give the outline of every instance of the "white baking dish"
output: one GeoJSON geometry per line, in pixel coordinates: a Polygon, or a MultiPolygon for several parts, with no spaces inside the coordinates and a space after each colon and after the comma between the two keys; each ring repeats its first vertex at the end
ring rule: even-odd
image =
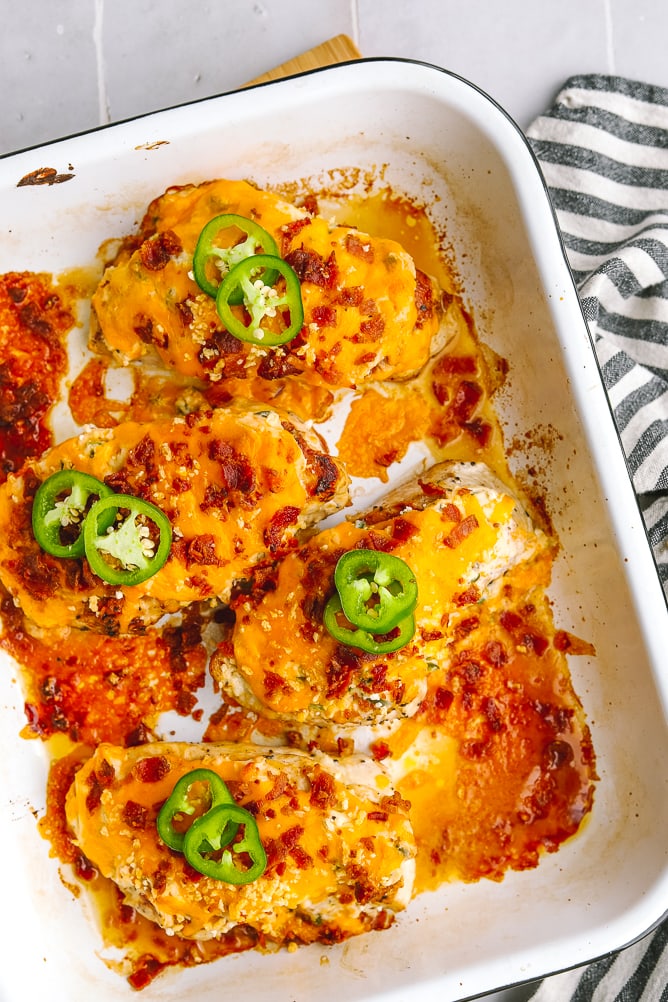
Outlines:
{"type": "MultiPolygon", "coordinates": [[[[382,170],[385,183],[425,202],[448,236],[481,337],[510,361],[510,378],[497,403],[509,440],[536,432],[512,458],[518,472],[536,465],[562,545],[553,592],[557,623],[596,644],[596,659],[572,658],[572,672],[591,724],[600,776],[592,815],[581,833],[532,871],[509,874],[503,882],[447,886],[418,898],[392,929],[327,949],[318,946],[267,956],[246,953],[198,969],[165,974],[145,991],[145,998],[165,1002],[191,998],[203,1002],[241,993],[248,1002],[267,1000],[455,1000],[579,964],[629,943],[659,921],[668,902],[667,667],[668,615],[543,182],[523,136],[497,105],[469,83],[431,66],[383,58],[335,67],[153,115],[0,160],[0,270],[44,270],[54,273],[91,263],[101,242],[133,228],[149,200],[169,185],[228,175],[270,184],[307,176],[336,177],[337,167],[382,170]],[[45,165],[76,176],[60,185],[16,188],[20,177],[45,165]]],[[[137,996],[99,960],[100,940],[83,901],[74,899],[36,830],[35,817],[43,809],[46,762],[40,743],[19,740],[24,713],[14,670],[5,658],[0,675],[0,756],[3,961],[0,967],[0,996],[6,1002],[42,995],[54,1002],[113,1002],[137,996]]]]}

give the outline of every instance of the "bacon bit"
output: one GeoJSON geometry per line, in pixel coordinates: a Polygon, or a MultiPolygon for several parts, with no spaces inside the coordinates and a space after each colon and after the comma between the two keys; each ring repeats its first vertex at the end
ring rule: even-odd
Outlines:
{"type": "Polygon", "coordinates": [[[313,858],[304,850],[302,846],[296,845],[289,853],[296,864],[298,869],[303,870],[307,869],[313,866],[313,858]]]}
{"type": "Polygon", "coordinates": [[[90,788],[86,796],[85,803],[86,809],[90,815],[97,810],[101,803],[102,787],[93,771],[90,775],[88,781],[90,788]]]}
{"type": "Polygon", "coordinates": [[[208,454],[210,459],[219,463],[221,468],[221,475],[224,487],[231,491],[237,491],[243,494],[248,494],[255,485],[255,476],[253,468],[248,458],[239,452],[230,443],[220,440],[214,440],[209,443],[208,454]]]}
{"type": "Polygon", "coordinates": [[[596,651],[593,645],[564,630],[556,630],[553,640],[554,648],[564,653],[575,655],[584,655],[595,656],[596,651]]]}
{"type": "Polygon", "coordinates": [[[455,596],[454,600],[455,604],[459,607],[470,604],[476,604],[480,599],[480,593],[474,584],[469,587],[469,588],[455,596]]]}
{"type": "Polygon", "coordinates": [[[388,821],[389,816],[386,811],[375,810],[373,811],[367,812],[367,819],[371,821],[375,821],[384,823],[388,821]]]}
{"type": "Polygon", "coordinates": [[[257,373],[260,378],[270,381],[294,375],[298,375],[303,371],[303,367],[296,365],[290,355],[281,351],[275,350],[263,357],[260,362],[257,368],[257,373]]]}
{"type": "Polygon", "coordinates": [[[335,302],[345,307],[360,307],[364,299],[364,288],[357,286],[352,287],[343,287],[339,290],[335,302]]]}
{"type": "Polygon", "coordinates": [[[187,327],[191,325],[194,319],[194,315],[187,299],[175,304],[176,309],[184,326],[187,327]]]}
{"type": "Polygon", "coordinates": [[[377,550],[383,552],[389,552],[396,548],[397,542],[377,532],[370,531],[356,544],[356,548],[365,548],[377,550]]]}
{"type": "Polygon", "coordinates": [[[478,528],[479,524],[476,516],[473,514],[468,516],[456,525],[444,539],[444,544],[452,549],[456,548],[470,535],[478,528]]]}
{"type": "Polygon", "coordinates": [[[315,769],[314,776],[311,786],[310,797],[310,804],[322,811],[332,808],[336,804],[335,782],[332,776],[317,765],[315,769]]]}
{"type": "Polygon", "coordinates": [[[433,374],[457,374],[461,375],[470,374],[474,374],[477,370],[477,363],[475,357],[470,355],[462,356],[456,356],[446,355],[441,358],[434,367],[433,374]]]}
{"type": "Polygon", "coordinates": [[[406,542],[419,532],[418,527],[411,522],[401,516],[397,516],[392,522],[391,531],[392,538],[399,543],[406,542]]]}
{"type": "MultiPolygon", "coordinates": [[[[279,868],[284,863],[288,855],[293,853],[297,847],[300,839],[304,833],[305,829],[299,825],[295,825],[282,833],[277,838],[268,840],[265,846],[267,857],[267,870],[274,868],[280,876],[279,868]]],[[[285,868],[283,865],[283,873],[285,868]]]]}
{"type": "Polygon", "coordinates": [[[421,329],[429,318],[433,315],[434,307],[433,287],[431,282],[427,276],[420,269],[416,269],[415,305],[417,311],[416,328],[421,329]]]}
{"type": "Polygon", "coordinates": [[[143,783],[155,783],[160,781],[171,771],[171,766],[168,760],[165,756],[151,756],[139,760],[134,767],[133,771],[138,780],[143,783]]]}
{"type": "Polygon", "coordinates": [[[268,699],[272,699],[277,692],[290,693],[290,687],[282,677],[273,671],[265,670],[263,681],[265,695],[268,699]]]}
{"type": "Polygon", "coordinates": [[[420,715],[424,717],[427,722],[434,724],[442,724],[454,700],[454,694],[450,690],[443,686],[438,686],[434,690],[430,690],[420,706],[420,715]]]}
{"type": "Polygon", "coordinates": [[[335,327],[337,319],[337,312],[335,308],[329,305],[316,305],[312,310],[311,314],[312,322],[316,324],[318,328],[331,327],[335,327]]]}
{"type": "Polygon", "coordinates": [[[407,814],[411,808],[411,802],[401,796],[399,792],[395,791],[391,796],[383,796],[380,801],[380,807],[390,813],[395,813],[397,812],[407,814]]]}
{"type": "Polygon", "coordinates": [[[518,629],[522,624],[522,619],[517,613],[510,611],[504,611],[499,618],[499,620],[504,629],[511,633],[518,629]]]}
{"type": "Polygon", "coordinates": [[[268,792],[264,798],[264,800],[269,801],[277,799],[284,794],[288,786],[288,778],[286,773],[280,772],[276,778],[272,789],[268,792]]]}
{"type": "Polygon", "coordinates": [[[156,448],[154,440],[147,434],[129,451],[128,456],[127,465],[131,467],[135,466],[142,467],[149,470],[154,474],[155,468],[155,458],[156,448]]]}
{"type": "Polygon", "coordinates": [[[358,864],[353,863],[349,863],[346,868],[346,873],[349,879],[354,882],[354,897],[358,904],[366,904],[373,900],[378,894],[380,889],[371,879],[367,868],[358,864]]]}
{"type": "Polygon", "coordinates": [[[135,315],[133,326],[134,331],[143,343],[150,345],[154,345],[159,348],[167,349],[169,342],[169,337],[165,331],[158,331],[154,328],[153,319],[144,314],[140,313],[135,315]]]}
{"type": "Polygon", "coordinates": [[[451,705],[454,699],[454,694],[445,687],[440,686],[436,688],[434,695],[434,705],[436,709],[442,712],[447,712],[451,705]]]}
{"type": "Polygon", "coordinates": [[[6,474],[19,469],[27,457],[41,454],[52,444],[53,434],[48,422],[48,415],[58,397],[60,380],[67,368],[66,334],[75,324],[74,316],[51,286],[42,277],[27,273],[10,272],[0,277],[0,483],[6,474]]]}
{"type": "Polygon", "coordinates": [[[285,256],[285,260],[294,269],[301,283],[308,282],[322,288],[335,288],[338,276],[338,270],[334,250],[326,260],[317,252],[306,248],[302,246],[291,251],[285,256]]]}
{"type": "Polygon", "coordinates": [[[107,760],[103,759],[97,771],[97,780],[102,787],[105,788],[109,787],[113,782],[115,778],[115,771],[113,766],[107,760]]]}
{"type": "Polygon", "coordinates": [[[373,758],[377,761],[381,761],[391,756],[392,754],[391,748],[387,742],[383,740],[378,740],[371,743],[370,747],[373,758]]]}
{"type": "Polygon", "coordinates": [[[458,523],[462,521],[462,511],[454,504],[449,502],[444,505],[442,512],[442,518],[447,521],[458,523]]]}
{"type": "Polygon", "coordinates": [[[462,380],[458,387],[453,400],[452,410],[458,422],[461,424],[470,420],[483,395],[482,387],[478,383],[468,380],[462,380]]]}
{"type": "Polygon", "coordinates": [[[379,311],[366,320],[361,322],[360,327],[360,332],[364,337],[364,341],[370,341],[375,342],[381,340],[385,327],[385,321],[379,311]]]}
{"type": "Polygon", "coordinates": [[[372,245],[368,242],[363,242],[357,234],[353,232],[346,233],[344,242],[346,251],[353,256],[363,260],[369,263],[373,263],[374,259],[374,250],[372,245]]]}
{"type": "Polygon", "coordinates": [[[146,807],[132,800],[128,800],[125,805],[122,812],[122,820],[132,828],[136,830],[142,830],[146,829],[148,822],[148,811],[146,807]]]}
{"type": "Polygon", "coordinates": [[[501,641],[491,640],[484,644],[482,651],[482,655],[487,662],[494,667],[500,667],[508,661],[508,655],[501,641]]]}
{"type": "Polygon", "coordinates": [[[423,642],[427,643],[435,641],[440,639],[443,637],[443,633],[439,630],[427,630],[421,629],[421,635],[423,642]]]}
{"type": "Polygon", "coordinates": [[[376,359],[376,352],[372,351],[362,353],[355,358],[353,364],[357,366],[366,366],[372,362],[376,359]]]}
{"type": "Polygon", "coordinates": [[[482,700],[481,709],[487,720],[489,726],[493,733],[498,733],[506,728],[499,705],[494,698],[489,697],[482,700]]]}
{"type": "Polygon", "coordinates": [[[475,616],[471,616],[460,621],[454,628],[454,638],[458,641],[468,636],[478,628],[480,623],[479,617],[475,616]]]}
{"type": "Polygon", "coordinates": [[[282,248],[282,256],[285,257],[292,241],[299,233],[302,229],[310,224],[311,220],[307,217],[306,217],[284,224],[280,227],[280,231],[282,248]]]}
{"type": "Polygon", "coordinates": [[[146,953],[138,960],[132,974],[127,978],[128,982],[133,989],[140,991],[149,985],[169,964],[169,962],[162,962],[152,955],[146,953]]]}
{"type": "Polygon", "coordinates": [[[363,660],[362,652],[358,652],[343,645],[338,645],[332,658],[326,670],[326,674],[328,685],[326,694],[328,698],[340,698],[349,687],[353,672],[358,670],[363,660]]]}
{"type": "Polygon", "coordinates": [[[153,236],[143,242],[139,250],[139,256],[143,265],[147,270],[156,271],[162,270],[167,265],[171,258],[176,256],[182,252],[183,246],[178,236],[171,229],[153,236]]]}
{"type": "Polygon", "coordinates": [[[291,505],[283,507],[275,512],[265,530],[263,536],[265,544],[272,554],[285,545],[284,540],[284,533],[287,528],[297,523],[300,513],[300,509],[291,505]]]}
{"type": "Polygon", "coordinates": [[[463,430],[476,440],[480,447],[485,448],[489,443],[492,433],[492,428],[490,424],[478,418],[468,422],[464,422],[461,426],[463,430]]]}
{"type": "Polygon", "coordinates": [[[527,652],[534,654],[539,657],[544,654],[549,645],[549,641],[543,636],[532,631],[526,631],[517,638],[517,642],[518,648],[525,648],[527,652]]]}
{"type": "Polygon", "coordinates": [[[216,553],[215,539],[213,534],[202,534],[187,541],[186,550],[186,564],[189,570],[193,564],[209,566],[216,566],[220,564],[220,560],[216,553]]]}
{"type": "MultiPolygon", "coordinates": [[[[210,484],[205,489],[203,498],[199,507],[201,511],[206,512],[213,509],[219,512],[223,512],[227,510],[229,506],[229,491],[225,488],[216,485],[210,484]]],[[[171,548],[175,550],[176,540],[171,548]]]]}

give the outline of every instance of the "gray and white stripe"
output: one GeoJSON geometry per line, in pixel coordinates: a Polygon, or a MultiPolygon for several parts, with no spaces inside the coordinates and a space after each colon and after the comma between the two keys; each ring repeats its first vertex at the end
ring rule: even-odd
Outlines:
{"type": "MultiPolygon", "coordinates": [[[[595,344],[598,360],[665,593],[668,597],[668,90],[616,77],[589,75],[569,79],[550,110],[532,124],[527,133],[549,189],[584,310],[595,344]]],[[[668,1002],[668,922],[628,949],[589,965],[542,981],[531,1002],[668,1002]]]]}
{"type": "Polygon", "coordinates": [[[597,352],[598,359],[648,533],[664,590],[668,597],[668,90],[616,77],[587,75],[570,78],[557,96],[554,106],[529,127],[527,134],[545,177],[557,216],[565,246],[597,352]]]}

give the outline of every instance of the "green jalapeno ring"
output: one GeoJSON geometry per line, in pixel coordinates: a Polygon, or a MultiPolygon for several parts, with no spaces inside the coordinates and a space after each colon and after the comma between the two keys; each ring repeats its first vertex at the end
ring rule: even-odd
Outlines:
{"type": "Polygon", "coordinates": [[[238,804],[218,804],[194,822],[185,834],[183,848],[185,858],[194,869],[206,876],[232,884],[241,885],[253,882],[266,870],[267,857],[254,816],[238,804]],[[250,858],[250,867],[239,858],[243,852],[250,858]],[[244,828],[243,838],[233,841],[240,827],[244,828]]]}
{"type": "Polygon", "coordinates": [[[135,496],[120,494],[112,494],[97,501],[89,511],[83,526],[84,552],[92,571],[106,582],[116,585],[131,586],[141,583],[154,575],[165,564],[171,548],[172,532],[170,521],[164,512],[153,504],[135,496]],[[159,534],[157,545],[151,540],[146,521],[152,522],[159,534]],[[128,513],[116,528],[115,521],[118,514],[125,509],[128,513]],[[110,510],[113,518],[112,526],[104,525],[110,510]],[[116,563],[112,563],[104,554],[112,558],[116,563]],[[138,524],[140,517],[144,522],[138,524]]]}
{"type": "MultiPolygon", "coordinates": [[[[238,214],[227,213],[216,216],[205,225],[198,238],[193,257],[193,275],[200,288],[210,297],[215,298],[223,276],[242,260],[255,256],[260,251],[264,254],[279,257],[279,250],[273,237],[256,222],[238,214]],[[238,229],[246,235],[246,239],[229,246],[218,246],[216,242],[224,231],[238,229]],[[209,265],[213,262],[219,273],[218,281],[212,281],[209,276],[209,265]]],[[[243,290],[239,286],[228,296],[228,301],[233,305],[241,304],[243,300],[243,290]]],[[[268,284],[273,284],[277,276],[268,273],[266,279],[268,284]]]]}
{"type": "Polygon", "coordinates": [[[281,258],[268,255],[256,255],[240,261],[221,281],[216,298],[216,305],[219,316],[227,331],[239,340],[261,346],[274,347],[288,343],[301,331],[304,321],[304,313],[299,278],[290,265],[281,258]],[[289,321],[282,330],[274,331],[262,327],[263,320],[274,317],[284,309],[289,313],[289,321]],[[230,308],[235,305],[231,297],[238,287],[242,288],[244,308],[250,318],[248,324],[230,308]],[[274,282],[281,278],[286,286],[281,294],[275,287],[274,282]],[[268,281],[273,272],[278,272],[278,278],[268,281]]]}
{"type": "Polygon", "coordinates": [[[336,640],[348,646],[356,648],[366,652],[381,655],[391,653],[400,649],[407,645],[414,635],[415,629],[415,620],[412,612],[390,630],[383,634],[374,633],[355,626],[354,630],[340,623],[340,617],[348,618],[344,612],[339,593],[335,592],[331,596],[325,606],[323,613],[323,624],[330,635],[336,640]]]}
{"type": "MultiPolygon", "coordinates": [[[[84,556],[84,543],[83,526],[88,508],[94,498],[98,500],[113,495],[113,490],[92,475],[73,469],[62,469],[49,476],[39,487],[34,497],[32,509],[32,528],[35,539],[45,552],[60,558],[79,558],[84,556]],[[72,526],[71,533],[77,525],[80,531],[71,543],[64,544],[60,533],[72,526]]],[[[110,511],[100,521],[100,526],[103,531],[113,522],[114,514],[110,511]]]]}
{"type": "MultiPolygon", "coordinates": [[[[178,780],[168,798],[162,806],[155,821],[159,837],[171,849],[182,853],[185,833],[174,829],[174,821],[192,816],[197,809],[197,804],[190,796],[191,789],[197,784],[208,786],[207,808],[201,816],[220,804],[234,804],[235,802],[226,784],[218,774],[206,768],[198,768],[187,773],[178,780]]],[[[235,829],[230,838],[237,834],[235,829]]]]}
{"type": "Polygon", "coordinates": [[[387,634],[417,608],[418,588],[414,573],[405,561],[395,555],[376,550],[360,548],[344,553],[337,562],[334,575],[334,582],[340,598],[343,611],[347,619],[354,625],[373,634],[387,634]]]}

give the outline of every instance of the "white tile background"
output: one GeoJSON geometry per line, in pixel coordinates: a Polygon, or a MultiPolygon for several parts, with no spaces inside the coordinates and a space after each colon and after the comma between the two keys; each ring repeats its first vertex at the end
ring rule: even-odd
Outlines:
{"type": "MultiPolygon", "coordinates": [[[[498,101],[523,128],[539,114],[570,75],[593,72],[625,76],[668,87],[668,3],[664,0],[36,0],[23,4],[0,0],[0,155],[137,115],[228,91],[337,34],[348,34],[364,56],[392,56],[432,62],[471,80],[498,101]]],[[[529,989],[521,988],[488,996],[499,1002],[524,1002],[529,989]]]]}
{"type": "Polygon", "coordinates": [[[0,38],[0,155],[131,116],[227,91],[334,35],[348,33],[365,56],[397,56],[429,61],[466,77],[491,94],[524,127],[539,113],[570,74],[587,72],[615,73],[668,87],[668,61],[665,56],[665,40],[668,35],[668,4],[663,0],[256,0],[33,0],[25,5],[2,0],[3,17],[0,38]]]}

